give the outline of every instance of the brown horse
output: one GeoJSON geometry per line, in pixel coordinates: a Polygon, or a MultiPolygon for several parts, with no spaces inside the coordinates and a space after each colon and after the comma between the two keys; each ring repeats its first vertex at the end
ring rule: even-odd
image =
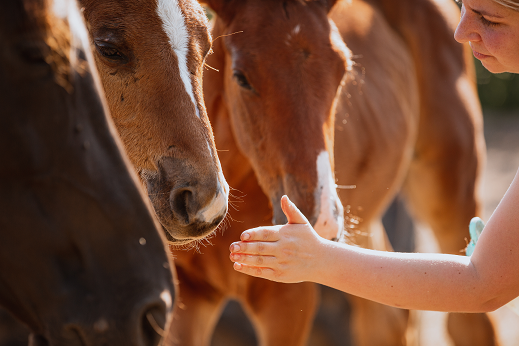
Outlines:
{"type": "MultiPolygon", "coordinates": [[[[204,88],[209,114],[214,127],[218,147],[229,151],[221,154],[223,168],[230,185],[244,193],[244,202],[234,217],[244,223],[227,231],[214,248],[206,248],[203,254],[175,252],[180,288],[170,343],[207,344],[225,298],[233,297],[241,302],[256,328],[261,345],[303,345],[314,310],[315,290],[307,284],[283,285],[237,274],[228,264],[228,244],[238,238],[241,230],[266,223],[273,205],[275,223],[285,222],[278,214],[280,191],[286,192],[315,224],[315,207],[310,198],[302,198],[316,180],[313,160],[316,156],[315,141],[323,137],[318,131],[335,131],[334,144],[326,142],[329,153],[334,148],[335,174],[338,185],[355,185],[355,189],[340,189],[339,195],[345,209],[345,224],[349,232],[343,237],[365,247],[390,250],[380,219],[381,214],[402,187],[415,214],[433,228],[444,252],[458,253],[464,247],[470,218],[479,213],[480,204],[477,188],[484,155],[481,114],[474,83],[472,62],[467,50],[453,41],[453,34],[459,12],[453,2],[428,0],[328,1],[260,1],[209,0],[209,4],[217,15],[212,35],[219,38],[207,63],[220,72],[207,71],[204,88]],[[352,52],[353,68],[345,75],[346,57],[350,54],[344,42],[352,52]],[[328,115],[336,111],[334,125],[328,115]]],[[[407,312],[352,297],[354,336],[358,345],[400,345],[406,343],[407,312]]],[[[491,345],[494,334],[485,315],[454,315],[448,326],[456,344],[463,345],[466,339],[472,344],[491,345]],[[472,319],[480,332],[473,338],[473,329],[464,328],[472,319]]]]}
{"type": "Polygon", "coordinates": [[[131,170],[105,106],[89,45],[87,32],[75,2],[63,0],[7,0],[0,3],[0,90],[2,109],[0,120],[0,228],[2,232],[0,244],[0,303],[31,329],[30,345],[158,345],[161,331],[169,320],[174,290],[164,243],[143,192],[138,187],[138,178],[131,170]]]}
{"type": "Polygon", "coordinates": [[[232,177],[232,185],[255,203],[243,203],[235,217],[243,223],[226,231],[213,247],[206,247],[201,255],[177,251],[175,257],[180,295],[168,343],[183,345],[203,345],[208,343],[222,306],[227,298],[235,298],[242,302],[257,329],[261,344],[278,345],[303,344],[308,334],[316,305],[317,293],[315,285],[308,283],[289,285],[254,279],[237,273],[228,264],[227,246],[235,239],[243,228],[253,227],[271,220],[276,223],[287,222],[277,203],[283,194],[289,194],[296,202],[319,231],[328,238],[336,237],[343,227],[342,207],[335,190],[333,151],[335,102],[350,65],[349,53],[335,28],[327,22],[328,7],[318,2],[299,3],[290,1],[286,6],[276,1],[242,1],[211,3],[219,15],[213,33],[215,37],[247,29],[243,32],[215,40],[214,54],[209,57],[209,64],[221,72],[207,71],[204,89],[209,112],[215,128],[217,146],[228,151],[221,152],[223,171],[232,177]],[[286,51],[293,44],[300,48],[286,51]],[[280,36],[281,40],[269,40],[280,36]],[[316,51],[321,57],[316,60],[316,51]],[[270,205],[274,206],[273,214],[270,205]]]}
{"type": "Polygon", "coordinates": [[[213,231],[223,219],[227,211],[228,186],[222,173],[202,95],[202,77],[204,60],[211,48],[211,38],[208,31],[205,13],[197,2],[190,0],[81,0],[94,50],[94,55],[112,116],[131,160],[150,196],[155,212],[166,231],[169,241],[180,245],[205,237],[213,231]]]}

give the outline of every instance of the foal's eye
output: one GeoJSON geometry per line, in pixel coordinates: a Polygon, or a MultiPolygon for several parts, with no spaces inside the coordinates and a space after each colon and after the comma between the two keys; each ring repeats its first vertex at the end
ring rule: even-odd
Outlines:
{"type": "Polygon", "coordinates": [[[252,87],[247,79],[244,74],[240,71],[234,71],[233,76],[235,79],[238,85],[243,88],[248,90],[252,90],[252,87]]]}
{"type": "Polygon", "coordinates": [[[115,46],[107,42],[101,41],[96,41],[95,44],[97,51],[104,57],[115,62],[122,63],[126,63],[128,59],[125,55],[120,52],[115,46]]]}

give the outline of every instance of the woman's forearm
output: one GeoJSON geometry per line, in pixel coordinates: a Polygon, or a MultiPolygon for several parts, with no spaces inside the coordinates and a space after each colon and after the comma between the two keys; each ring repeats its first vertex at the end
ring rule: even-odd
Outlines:
{"type": "Polygon", "coordinates": [[[305,281],[317,282],[367,299],[402,308],[458,312],[476,312],[491,311],[505,304],[519,295],[519,276],[516,271],[519,266],[519,225],[519,180],[516,178],[482,233],[471,257],[441,254],[399,253],[370,250],[332,242],[319,237],[301,212],[285,196],[282,200],[282,207],[289,222],[283,226],[260,227],[242,232],[241,240],[230,245],[231,256],[235,269],[246,274],[286,283],[305,281]]]}
{"type": "Polygon", "coordinates": [[[498,307],[490,295],[490,291],[484,289],[488,285],[482,284],[476,269],[472,264],[469,257],[440,254],[396,253],[369,250],[342,244],[325,241],[321,243],[320,253],[322,258],[308,280],[320,283],[361,297],[397,307],[412,309],[464,312],[477,312],[494,310],[498,307]]]}

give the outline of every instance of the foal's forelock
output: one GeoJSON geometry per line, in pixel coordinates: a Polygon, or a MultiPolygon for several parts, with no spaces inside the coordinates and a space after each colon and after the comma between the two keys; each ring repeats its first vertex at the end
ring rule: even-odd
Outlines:
{"type": "Polygon", "coordinates": [[[194,94],[195,89],[189,68],[188,61],[189,57],[193,54],[192,48],[195,43],[190,41],[190,37],[187,26],[186,17],[182,8],[182,3],[177,0],[158,0],[157,5],[157,12],[163,24],[163,28],[168,38],[173,51],[177,57],[180,76],[186,91],[190,98],[195,108],[197,116],[200,118],[200,110],[194,94]]]}
{"type": "Polygon", "coordinates": [[[85,69],[88,62],[78,57],[78,47],[84,54],[90,54],[89,50],[85,49],[89,44],[88,34],[84,25],[82,16],[75,2],[76,1],[56,0],[42,0],[40,5],[52,5],[50,6],[44,6],[40,9],[34,9],[34,13],[36,24],[42,28],[44,33],[44,39],[50,50],[45,56],[45,60],[51,65],[55,72],[54,77],[59,84],[70,91],[70,80],[73,69],[82,74],[85,69]]]}

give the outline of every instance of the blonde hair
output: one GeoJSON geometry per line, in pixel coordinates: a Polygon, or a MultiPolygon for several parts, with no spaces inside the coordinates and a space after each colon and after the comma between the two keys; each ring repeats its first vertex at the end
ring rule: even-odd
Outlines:
{"type": "Polygon", "coordinates": [[[497,3],[501,5],[516,11],[519,11],[519,0],[493,0],[497,3]]]}

